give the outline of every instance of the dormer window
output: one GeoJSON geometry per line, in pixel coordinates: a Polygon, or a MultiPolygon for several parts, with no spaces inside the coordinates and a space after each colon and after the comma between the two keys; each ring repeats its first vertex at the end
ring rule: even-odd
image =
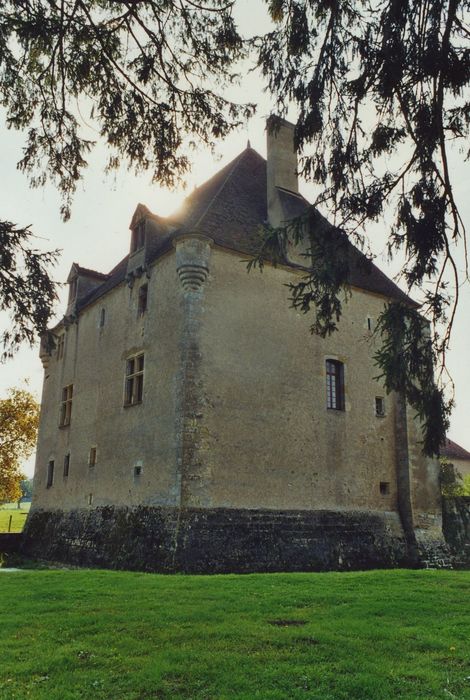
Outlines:
{"type": "Polygon", "coordinates": [[[131,254],[139,250],[144,247],[145,241],[145,221],[140,221],[138,225],[133,229],[132,233],[131,250],[131,254]]]}
{"type": "Polygon", "coordinates": [[[69,296],[68,303],[71,304],[76,300],[77,294],[78,282],[78,278],[76,277],[70,281],[69,286],[69,296]]]}

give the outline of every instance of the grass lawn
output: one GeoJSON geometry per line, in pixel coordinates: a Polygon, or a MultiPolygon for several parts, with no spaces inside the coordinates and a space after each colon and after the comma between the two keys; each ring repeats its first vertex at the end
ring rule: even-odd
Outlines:
{"type": "Polygon", "coordinates": [[[27,508],[23,507],[19,510],[15,504],[11,504],[0,508],[0,533],[8,532],[10,517],[12,515],[11,528],[10,532],[22,532],[29,510],[30,504],[27,505],[27,508]]]}
{"type": "Polygon", "coordinates": [[[32,698],[40,700],[99,699],[130,700],[319,699],[323,700],[470,699],[469,631],[470,572],[399,571],[352,573],[203,576],[172,576],[91,570],[33,570],[16,573],[0,573],[0,699],[7,700],[32,698]]]}

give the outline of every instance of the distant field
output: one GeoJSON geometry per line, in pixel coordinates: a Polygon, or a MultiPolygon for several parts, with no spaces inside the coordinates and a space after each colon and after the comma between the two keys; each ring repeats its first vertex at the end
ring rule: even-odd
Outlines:
{"type": "Polygon", "coordinates": [[[1,634],[0,639],[0,700],[247,700],[470,700],[469,632],[470,626],[470,572],[406,571],[383,571],[352,573],[203,576],[173,576],[92,570],[33,570],[16,573],[0,573],[1,634]]]}
{"type": "Polygon", "coordinates": [[[30,508],[30,503],[22,505],[21,509],[18,509],[16,504],[6,504],[0,507],[0,532],[8,532],[10,517],[11,515],[11,532],[22,532],[24,524],[30,508]]]}

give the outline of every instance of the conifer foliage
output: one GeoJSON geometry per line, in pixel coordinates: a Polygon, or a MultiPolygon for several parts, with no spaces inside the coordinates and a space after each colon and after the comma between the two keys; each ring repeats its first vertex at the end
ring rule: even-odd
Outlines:
{"type": "Polygon", "coordinates": [[[83,120],[100,129],[97,136],[109,146],[108,170],[114,170],[122,161],[137,171],[150,170],[154,181],[172,187],[189,168],[188,151],[194,141],[212,145],[215,139],[224,137],[252,113],[252,106],[233,103],[221,95],[221,87],[234,79],[233,65],[244,55],[245,47],[233,21],[230,2],[207,0],[202,4],[185,0],[122,1],[90,0],[6,0],[0,9],[0,100],[7,112],[7,126],[27,131],[27,144],[19,167],[29,175],[33,186],[40,186],[48,179],[56,184],[63,197],[62,215],[69,218],[71,200],[89,154],[95,143],[84,135],[83,120]],[[219,92],[213,91],[214,80],[219,92]]]}
{"type": "Polygon", "coordinates": [[[3,347],[2,360],[12,357],[24,340],[32,345],[37,339],[37,335],[45,332],[56,296],[56,285],[50,275],[50,268],[57,259],[58,251],[42,252],[33,246],[34,240],[29,226],[21,228],[10,222],[0,220],[0,308],[9,315],[9,328],[0,333],[0,343],[3,347]]]}
{"type": "MultiPolygon", "coordinates": [[[[393,207],[396,216],[388,238],[389,255],[404,252],[405,262],[403,277],[411,293],[418,291],[424,300],[420,309],[433,323],[433,333],[416,312],[402,304],[388,305],[377,324],[384,343],[376,358],[387,388],[403,392],[425,425],[424,451],[428,454],[437,453],[444,440],[451,403],[445,400],[441,382],[435,380],[433,360],[439,359],[441,380],[461,282],[454,252],[460,243],[466,252],[465,231],[454,195],[449,157],[449,144],[461,142],[463,148],[468,148],[470,105],[468,89],[470,81],[470,2],[461,0],[270,0],[269,9],[276,28],[256,41],[260,66],[281,115],[293,104],[297,106],[296,145],[303,153],[303,175],[321,186],[322,193],[317,202],[325,205],[334,218],[339,240],[342,232],[361,247],[363,226],[382,217],[385,207],[393,207]],[[416,367],[418,357],[423,365],[416,367]]],[[[341,312],[338,290],[346,291],[348,277],[343,254],[328,261],[315,262],[316,245],[311,247],[312,259],[305,280],[292,288],[292,303],[307,312],[314,300],[316,319],[312,329],[334,331],[341,312]]],[[[312,237],[313,229],[304,223],[304,236],[312,237]]]]}

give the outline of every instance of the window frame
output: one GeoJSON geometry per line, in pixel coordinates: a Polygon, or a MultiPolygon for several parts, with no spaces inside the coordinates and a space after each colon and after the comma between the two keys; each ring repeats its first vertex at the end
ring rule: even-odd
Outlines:
{"type": "Polygon", "coordinates": [[[72,407],[73,397],[73,384],[69,384],[62,388],[60,412],[59,421],[59,427],[63,428],[69,426],[71,422],[72,407]]]}
{"type": "Polygon", "coordinates": [[[326,358],[325,363],[326,393],[326,405],[328,410],[339,411],[345,411],[345,398],[344,375],[344,363],[332,358],[326,358]]]}
{"type": "Polygon", "coordinates": [[[145,354],[141,352],[126,359],[124,390],[124,407],[129,407],[141,404],[143,400],[144,382],[145,358],[145,354]]]}
{"type": "Polygon", "coordinates": [[[380,396],[376,396],[375,399],[375,416],[380,418],[384,418],[386,416],[385,401],[384,397],[380,396]],[[377,402],[381,402],[381,410],[379,410],[379,403],[377,402]]]}

